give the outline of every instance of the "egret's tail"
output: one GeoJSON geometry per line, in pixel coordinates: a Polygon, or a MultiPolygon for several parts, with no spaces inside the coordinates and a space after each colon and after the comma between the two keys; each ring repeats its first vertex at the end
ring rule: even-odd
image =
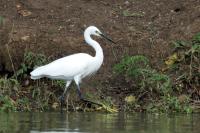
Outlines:
{"type": "Polygon", "coordinates": [[[39,67],[37,68],[30,73],[31,77],[31,79],[39,79],[43,77],[42,71],[42,67],[39,67]]]}

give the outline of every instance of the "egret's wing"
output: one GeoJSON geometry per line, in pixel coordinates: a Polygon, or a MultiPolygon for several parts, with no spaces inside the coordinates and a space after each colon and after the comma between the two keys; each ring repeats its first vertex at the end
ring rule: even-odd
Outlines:
{"type": "Polygon", "coordinates": [[[63,77],[70,79],[77,75],[82,73],[87,69],[88,65],[92,58],[90,55],[82,53],[78,53],[80,54],[76,54],[65,57],[54,61],[44,66],[38,68],[31,73],[32,76],[39,76],[43,77],[45,76],[51,78],[58,77],[56,78],[63,77]]]}

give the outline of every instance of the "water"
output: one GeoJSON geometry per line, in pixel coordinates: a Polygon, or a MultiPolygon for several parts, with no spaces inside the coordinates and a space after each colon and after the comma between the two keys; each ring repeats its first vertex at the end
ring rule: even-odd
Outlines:
{"type": "Polygon", "coordinates": [[[118,114],[93,113],[68,113],[60,114],[59,112],[41,113],[30,113],[21,112],[17,113],[0,113],[0,133],[200,133],[200,125],[199,121],[200,119],[200,115],[198,114],[187,115],[183,114],[165,115],[167,114],[158,115],[137,113],[129,114],[120,113],[118,114]]]}

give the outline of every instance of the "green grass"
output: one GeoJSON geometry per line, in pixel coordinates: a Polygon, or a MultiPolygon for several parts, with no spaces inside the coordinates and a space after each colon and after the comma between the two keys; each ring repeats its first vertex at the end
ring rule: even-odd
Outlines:
{"type": "Polygon", "coordinates": [[[128,103],[124,105],[125,110],[131,111],[138,110],[145,110],[148,112],[182,112],[191,113],[192,111],[191,107],[189,105],[189,99],[187,102],[181,103],[176,96],[173,96],[173,85],[171,81],[171,79],[168,75],[161,73],[157,71],[151,67],[148,59],[144,56],[140,55],[135,55],[137,56],[127,56],[122,59],[120,63],[116,64],[114,67],[114,72],[118,74],[118,76],[124,77],[124,81],[122,82],[125,82],[131,86],[133,87],[129,88],[130,89],[134,89],[134,94],[131,94],[135,97],[136,97],[133,103],[128,103]],[[140,99],[142,98],[140,97],[146,94],[145,99],[140,99]]]}
{"type": "Polygon", "coordinates": [[[162,95],[164,95],[170,92],[171,90],[171,86],[170,79],[168,76],[158,72],[150,67],[150,64],[148,59],[144,56],[140,55],[135,55],[137,56],[127,56],[122,59],[122,61],[114,66],[114,71],[119,74],[122,75],[127,79],[131,78],[132,81],[134,81],[134,85],[133,86],[139,90],[142,94],[145,91],[154,91],[161,94],[162,95]]]}

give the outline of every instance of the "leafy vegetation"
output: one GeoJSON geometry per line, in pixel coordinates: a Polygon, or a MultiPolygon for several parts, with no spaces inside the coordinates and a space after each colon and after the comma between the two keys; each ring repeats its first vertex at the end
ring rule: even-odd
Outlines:
{"type": "Polygon", "coordinates": [[[114,66],[114,70],[118,75],[123,76],[124,81],[130,86],[129,90],[133,90],[131,95],[134,97],[134,102],[126,102],[129,101],[125,97],[125,106],[124,108],[130,111],[134,110],[143,109],[149,112],[170,112],[168,111],[183,112],[190,113],[194,111],[199,108],[199,104],[200,96],[199,92],[200,78],[200,33],[197,33],[191,41],[174,41],[174,51],[170,57],[165,61],[167,67],[163,69],[162,73],[157,71],[151,67],[149,61],[146,57],[141,55],[131,56],[125,56],[119,63],[114,66]]]}
{"type": "MultiPolygon", "coordinates": [[[[114,71],[124,84],[126,84],[129,91],[125,94],[123,94],[124,103],[122,108],[127,111],[137,111],[160,112],[183,112],[190,113],[199,108],[200,92],[199,88],[200,82],[200,32],[190,41],[174,41],[174,51],[170,57],[165,60],[166,67],[160,72],[151,67],[149,59],[143,55],[129,56],[125,56],[119,63],[114,66],[114,71]]],[[[59,100],[58,98],[63,91],[59,89],[64,87],[66,82],[60,81],[51,81],[47,80],[31,81],[29,77],[29,73],[35,66],[39,66],[48,63],[48,59],[42,54],[35,54],[31,52],[26,52],[24,55],[24,59],[19,70],[17,70],[13,76],[9,78],[6,76],[0,78],[0,111],[21,111],[42,110],[46,110],[52,108],[57,108],[59,105],[59,100]]],[[[105,98],[101,98],[102,92],[97,92],[97,94],[87,93],[87,98],[95,100],[102,105],[102,108],[93,107],[89,108],[85,105],[70,101],[66,106],[74,109],[72,110],[81,110],[85,111],[92,110],[96,111],[104,109],[111,112],[115,112],[118,110],[115,105],[112,98],[108,96],[105,98]],[[99,94],[99,98],[95,96],[99,94]]],[[[76,93],[72,93],[70,99],[74,98],[76,93]]],[[[123,93],[123,91],[119,92],[123,93]]]]}
{"type": "Polygon", "coordinates": [[[125,78],[128,82],[132,82],[133,87],[139,89],[137,90],[141,93],[145,93],[143,92],[148,91],[158,93],[162,95],[166,95],[167,94],[171,91],[171,87],[170,78],[166,75],[159,73],[155,70],[151,68],[149,64],[149,61],[145,56],[139,55],[135,56],[126,56],[125,59],[124,57],[120,63],[114,66],[114,71],[118,73],[119,74],[124,74],[125,78]]]}
{"type": "Polygon", "coordinates": [[[11,111],[15,111],[16,109],[16,108],[13,101],[10,97],[6,96],[0,96],[0,104],[1,106],[0,111],[4,111],[8,112],[11,111]]]}
{"type": "MultiPolygon", "coordinates": [[[[125,81],[129,83],[132,87],[130,88],[134,89],[136,95],[140,96],[141,95],[144,93],[149,92],[149,94],[155,93],[164,94],[168,92],[169,92],[170,88],[168,84],[169,84],[169,82],[167,76],[163,75],[158,73],[150,67],[149,62],[149,61],[145,56],[139,55],[135,55],[137,56],[128,56],[124,57],[120,63],[115,65],[114,67],[114,71],[119,74],[124,76],[125,81]],[[168,86],[164,86],[165,83],[168,86]],[[164,81],[164,85],[163,83],[164,81]]],[[[130,111],[130,106],[134,108],[134,106],[128,103],[126,109],[127,107],[130,111]]],[[[139,99],[139,97],[135,98],[138,99],[139,99]]],[[[133,104],[137,104],[136,102],[133,104]]]]}
{"type": "Polygon", "coordinates": [[[200,80],[200,32],[193,37],[193,38],[191,42],[178,41],[174,42],[175,50],[174,48],[174,53],[178,55],[177,56],[176,62],[175,62],[170,66],[169,71],[172,73],[176,72],[176,80],[175,78],[176,84],[176,88],[180,89],[179,90],[179,91],[183,91],[192,89],[192,90],[196,91],[196,95],[194,92],[193,94],[197,96],[198,98],[199,94],[197,94],[199,90],[200,80]]]}
{"type": "Polygon", "coordinates": [[[9,78],[5,77],[1,77],[0,80],[0,110],[3,111],[30,111],[35,109],[39,110],[43,110],[47,108],[48,107],[48,103],[50,98],[55,98],[53,92],[44,88],[47,88],[47,84],[43,84],[41,89],[38,85],[37,83],[35,86],[30,86],[26,88],[24,88],[24,86],[28,86],[30,81],[29,82],[28,77],[30,70],[32,70],[34,66],[39,66],[47,62],[47,58],[44,55],[40,54],[35,54],[31,52],[26,52],[24,55],[24,60],[21,65],[21,68],[18,70],[16,72],[13,76],[9,78]]]}
{"type": "Polygon", "coordinates": [[[19,70],[18,69],[14,75],[16,77],[20,78],[24,78],[26,77],[28,72],[30,72],[30,70],[31,70],[36,66],[40,66],[46,64],[48,61],[46,57],[44,56],[46,55],[40,54],[35,54],[31,52],[25,52],[24,55],[24,59],[19,70]]]}
{"type": "Polygon", "coordinates": [[[19,84],[17,80],[13,79],[9,79],[5,77],[6,78],[0,78],[0,110],[3,111],[4,111],[8,112],[12,110],[16,110],[15,104],[13,99],[9,97],[11,96],[15,97],[15,96],[18,91],[19,84]]]}
{"type": "Polygon", "coordinates": [[[142,108],[149,112],[165,112],[172,111],[181,112],[185,112],[189,113],[193,111],[191,109],[189,106],[189,100],[186,101],[188,102],[181,103],[177,97],[173,95],[172,83],[170,77],[165,74],[163,74],[150,67],[149,61],[145,56],[139,55],[135,55],[137,56],[128,56],[124,57],[120,63],[115,65],[114,67],[114,71],[119,74],[124,76],[124,81],[133,86],[129,89],[134,89],[134,98],[133,102],[129,102],[128,97],[126,97],[125,102],[125,109],[130,111],[133,110],[137,110],[138,108],[142,109],[142,108]]]}

